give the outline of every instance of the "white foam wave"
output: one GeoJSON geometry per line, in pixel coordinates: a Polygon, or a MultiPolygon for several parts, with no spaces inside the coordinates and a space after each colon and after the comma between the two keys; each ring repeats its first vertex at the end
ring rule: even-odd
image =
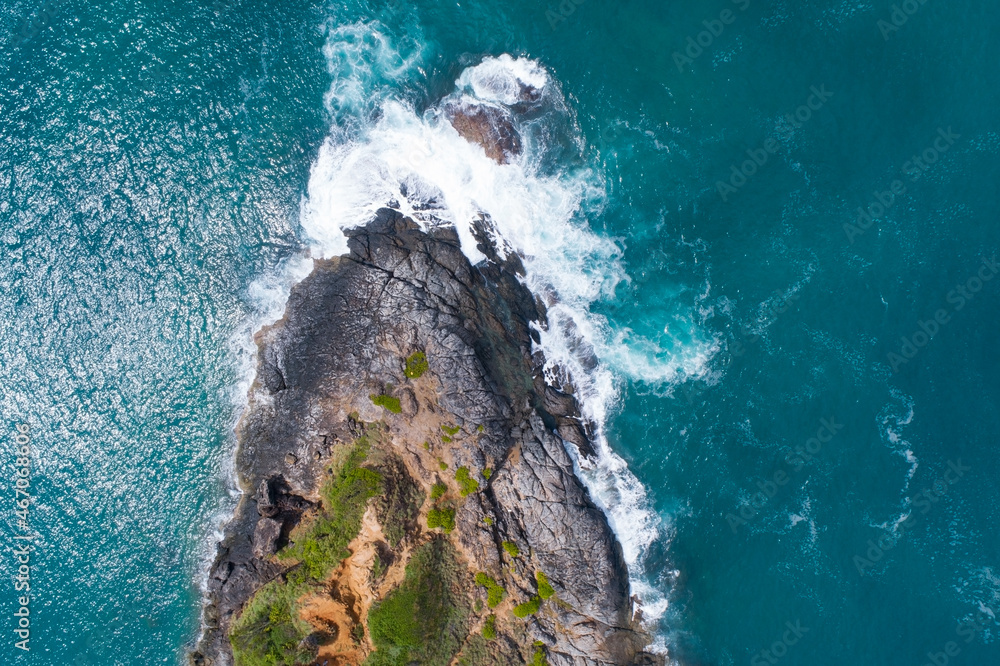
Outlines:
{"type": "Polygon", "coordinates": [[[511,106],[520,101],[524,85],[539,91],[549,85],[549,76],[543,67],[535,61],[524,58],[513,59],[509,54],[503,54],[498,57],[485,59],[481,64],[464,70],[455,84],[458,89],[469,93],[478,100],[498,103],[511,106]]]}
{"type": "Polygon", "coordinates": [[[890,404],[885,407],[880,414],[881,423],[886,441],[898,456],[903,457],[909,466],[906,479],[902,491],[904,497],[908,492],[910,484],[919,466],[919,460],[911,448],[911,443],[904,438],[902,433],[905,427],[912,423],[914,416],[914,402],[912,398],[896,389],[890,390],[891,398],[899,404],[890,404]]]}
{"type": "Polygon", "coordinates": [[[577,470],[619,537],[646,619],[657,619],[667,610],[666,596],[639,575],[644,555],[652,543],[665,538],[661,518],[652,510],[645,488],[608,445],[604,428],[618,395],[618,373],[656,385],[705,374],[710,348],[665,349],[629,331],[614,332],[606,320],[590,311],[593,302],[613,297],[616,286],[626,277],[617,243],[590,230],[585,216],[602,208],[605,186],[597,172],[578,165],[551,172],[545,166],[548,148],[558,142],[559,150],[582,143],[557,85],[542,65],[528,58],[490,57],[460,73],[449,101],[510,105],[527,100],[534,107],[529,118],[512,115],[525,140],[523,153],[502,165],[489,158],[482,147],[466,141],[453,127],[440,106],[418,113],[409,101],[392,93],[373,72],[371,62],[397,63],[379,76],[398,77],[419,66],[418,59],[393,57],[387,50],[389,42],[377,25],[367,24],[332,31],[326,51],[337,79],[332,88],[340,110],[378,97],[380,111],[349,136],[335,128],[322,147],[312,169],[301,217],[302,228],[315,256],[329,257],[347,252],[344,230],[367,224],[380,207],[394,206],[426,228],[441,224],[454,225],[465,253],[474,264],[485,259],[476,247],[472,224],[485,213],[491,221],[503,247],[520,255],[526,268],[525,284],[547,304],[547,324],[538,328],[548,379],[558,386],[572,384],[585,417],[594,425],[596,460],[583,459],[574,451],[577,470]],[[553,131],[530,133],[548,122],[547,129],[572,127],[576,135],[552,139],[553,131]],[[359,38],[364,31],[376,31],[374,36],[359,38]]]}
{"type": "Polygon", "coordinates": [[[402,46],[390,40],[377,23],[331,24],[326,25],[327,37],[323,50],[331,80],[331,85],[324,97],[325,106],[335,120],[335,129],[339,128],[342,134],[348,134],[356,129],[352,120],[364,119],[374,109],[373,104],[379,99],[378,90],[396,84],[416,73],[423,53],[422,42],[416,34],[402,46]]]}

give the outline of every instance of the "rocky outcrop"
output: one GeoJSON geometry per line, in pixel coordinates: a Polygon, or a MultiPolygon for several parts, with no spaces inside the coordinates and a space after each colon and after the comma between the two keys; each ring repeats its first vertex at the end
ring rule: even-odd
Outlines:
{"type": "Polygon", "coordinates": [[[461,136],[470,142],[475,143],[483,147],[488,157],[502,164],[521,154],[522,148],[520,136],[516,129],[510,112],[504,107],[482,103],[467,102],[451,103],[445,107],[445,113],[451,123],[461,136]]]}
{"type": "MultiPolygon", "coordinates": [[[[507,605],[496,609],[502,660],[476,663],[522,663],[539,640],[551,665],[564,666],[660,663],[642,650],[648,638],[636,627],[623,555],[606,519],[575,475],[562,437],[589,451],[587,432],[572,396],[544,383],[537,354],[533,358],[531,321],[544,321],[544,311],[517,277],[524,272],[516,255],[503,260],[482,234],[480,248],[489,259],[475,268],[467,262],[453,229],[441,227],[427,233],[394,210],[382,209],[369,226],[350,232],[348,256],[316,262],[313,273],[291,291],[284,319],[258,333],[259,359],[257,379],[239,429],[238,473],[246,492],[226,532],[210,574],[205,634],[191,660],[199,664],[225,665],[232,659],[226,633],[253,592],[288,569],[273,558],[301,517],[320,501],[319,491],[333,448],[357,435],[362,423],[383,422],[392,457],[426,493],[436,482],[454,484],[454,470],[465,467],[475,472],[480,486],[456,503],[455,529],[448,537],[471,572],[486,572],[505,586],[507,605]],[[537,572],[544,572],[556,593],[537,613],[519,620],[509,610],[538,594],[537,572]],[[428,370],[417,379],[405,372],[405,359],[417,351],[425,353],[428,370]],[[400,400],[391,412],[371,400],[381,394],[400,400]],[[518,557],[505,552],[504,542],[518,545],[518,557]]],[[[409,546],[402,545],[382,561],[405,558],[409,546]]],[[[471,599],[486,593],[472,585],[464,593],[471,599]]],[[[424,532],[406,537],[413,544],[429,536],[424,532]]],[[[376,549],[388,549],[379,536],[376,549]]]]}

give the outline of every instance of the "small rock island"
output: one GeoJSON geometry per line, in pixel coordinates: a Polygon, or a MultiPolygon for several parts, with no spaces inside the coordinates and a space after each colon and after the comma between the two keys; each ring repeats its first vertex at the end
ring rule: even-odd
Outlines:
{"type": "MultiPolygon", "coordinates": [[[[629,591],[628,572],[615,534],[575,473],[564,439],[585,456],[594,454],[573,393],[546,384],[541,353],[532,351],[532,321],[545,326],[545,309],[519,280],[525,270],[515,254],[502,258],[489,239],[486,217],[477,225],[478,248],[487,261],[471,266],[452,227],[441,225],[426,231],[396,210],[383,208],[366,227],[349,232],[349,255],[316,261],[312,273],[292,289],[283,319],[257,333],[258,373],[238,429],[237,473],[245,492],[226,531],[210,573],[202,636],[189,661],[195,666],[313,664],[322,666],[497,665],[522,664],[564,666],[663,664],[663,658],[644,650],[649,640],[629,591]]],[[[498,145],[490,156],[499,161],[519,148],[501,121],[485,112],[452,113],[464,135],[491,136],[498,145]]]]}

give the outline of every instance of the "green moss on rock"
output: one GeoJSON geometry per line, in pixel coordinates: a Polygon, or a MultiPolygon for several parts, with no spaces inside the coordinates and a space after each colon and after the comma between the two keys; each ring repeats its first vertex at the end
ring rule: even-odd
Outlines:
{"type": "Polygon", "coordinates": [[[397,414],[402,412],[401,404],[399,399],[385,394],[376,395],[371,393],[370,399],[376,406],[380,406],[392,413],[397,414]]]}
{"type": "Polygon", "coordinates": [[[424,374],[429,368],[427,358],[425,352],[418,351],[406,358],[405,362],[404,375],[408,378],[413,379],[418,378],[424,374]]]}
{"type": "Polygon", "coordinates": [[[471,477],[469,467],[463,466],[456,470],[456,480],[459,484],[461,497],[465,497],[479,490],[479,482],[471,477]]]}
{"type": "Polygon", "coordinates": [[[536,581],[538,589],[538,596],[545,601],[555,595],[555,591],[549,582],[546,575],[541,571],[536,571],[536,581]]]}
{"type": "Polygon", "coordinates": [[[495,624],[496,620],[496,616],[491,614],[486,618],[480,634],[487,640],[492,640],[496,638],[497,634],[495,624]]]}
{"type": "Polygon", "coordinates": [[[260,589],[253,597],[233,624],[230,636],[235,666],[290,666],[309,663],[316,657],[316,648],[304,645],[303,641],[312,631],[311,625],[299,619],[296,600],[301,591],[278,581],[273,581],[260,589]]]}
{"type": "Polygon", "coordinates": [[[382,476],[374,470],[361,466],[367,459],[367,444],[362,443],[351,449],[340,468],[321,490],[323,506],[321,511],[292,542],[276,556],[282,561],[297,561],[301,563],[300,575],[305,580],[323,580],[329,571],[348,555],[347,546],[359,532],[363,515],[369,500],[383,492],[382,476]]]}
{"type": "Polygon", "coordinates": [[[538,596],[534,596],[528,601],[517,606],[513,610],[513,614],[519,618],[524,618],[536,614],[540,609],[543,600],[538,596]]]}
{"type": "Polygon", "coordinates": [[[459,565],[454,547],[443,538],[436,538],[415,550],[406,567],[404,581],[381,601],[373,605],[368,617],[369,634],[376,649],[364,662],[365,666],[404,666],[415,663],[437,666],[448,666],[459,652],[462,642],[469,633],[470,606],[464,596],[454,591],[459,589],[463,568],[459,565]]]}
{"type": "Polygon", "coordinates": [[[486,588],[487,592],[487,606],[492,609],[499,605],[506,593],[505,589],[501,586],[492,578],[484,572],[480,572],[475,575],[475,580],[478,585],[486,588]]]}
{"type": "Polygon", "coordinates": [[[444,508],[433,508],[428,512],[427,521],[427,525],[429,529],[442,528],[445,533],[450,533],[455,528],[455,509],[446,507],[444,508]]]}

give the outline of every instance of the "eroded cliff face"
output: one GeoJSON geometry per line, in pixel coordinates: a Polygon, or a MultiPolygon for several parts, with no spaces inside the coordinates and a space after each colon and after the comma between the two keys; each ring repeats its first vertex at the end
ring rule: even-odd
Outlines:
{"type": "Polygon", "coordinates": [[[420,663],[597,665],[662,663],[642,650],[647,638],[637,629],[622,552],[605,518],[575,475],[562,438],[590,450],[574,397],[544,384],[537,356],[532,358],[529,322],[544,319],[533,297],[517,279],[522,269],[516,256],[502,261],[481,233],[480,250],[491,259],[476,268],[468,264],[453,230],[445,227],[426,233],[395,211],[383,208],[369,226],[350,232],[350,255],[316,263],[311,275],[292,290],[284,318],[259,334],[259,371],[239,431],[238,472],[246,492],[229,526],[211,571],[205,634],[191,660],[197,664],[232,664],[231,632],[257,590],[302,580],[302,559],[288,554],[317,532],[316,525],[335,513],[340,483],[371,483],[353,522],[343,510],[337,520],[352,524],[346,558],[307,588],[297,587],[291,611],[307,635],[295,647],[319,664],[396,663],[408,654],[385,617],[398,606],[446,617],[446,641],[408,653],[420,663]],[[433,600],[400,606],[411,588],[437,590],[433,600]],[[376,611],[380,618],[373,628],[368,618],[376,611]]]}

